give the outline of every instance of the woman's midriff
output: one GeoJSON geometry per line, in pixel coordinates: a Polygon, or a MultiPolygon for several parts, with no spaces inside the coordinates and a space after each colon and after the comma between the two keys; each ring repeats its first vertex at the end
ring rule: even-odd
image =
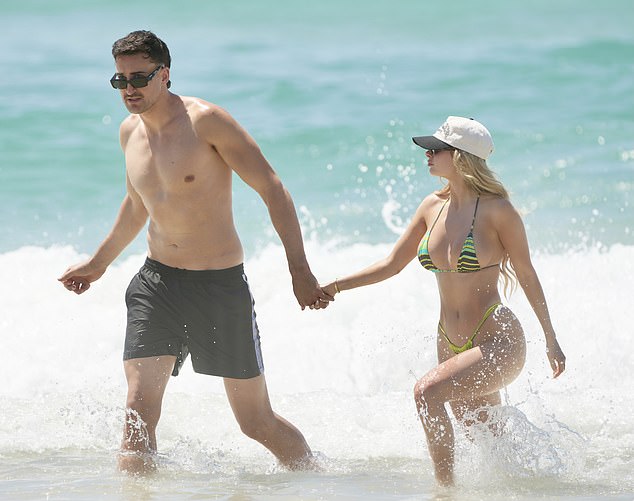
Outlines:
{"type": "MultiPolygon", "coordinates": [[[[437,279],[441,302],[439,321],[448,337],[454,344],[461,346],[469,340],[480,323],[489,308],[493,305],[502,302],[497,287],[499,272],[496,268],[473,273],[465,273],[437,274],[437,279]]],[[[485,321],[474,341],[474,346],[487,337],[489,326],[495,322],[497,309],[485,321]]]]}

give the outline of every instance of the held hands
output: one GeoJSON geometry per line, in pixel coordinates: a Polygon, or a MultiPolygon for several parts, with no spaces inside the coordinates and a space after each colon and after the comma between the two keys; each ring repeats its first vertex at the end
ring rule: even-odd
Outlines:
{"type": "MultiPolygon", "coordinates": [[[[334,297],[336,292],[331,283],[326,286],[320,287],[319,285],[318,288],[321,294],[316,301],[307,305],[310,309],[323,309],[327,308],[330,302],[334,302],[334,297]]],[[[304,308],[302,306],[302,311],[304,308]]]]}
{"type": "Polygon", "coordinates": [[[565,368],[565,364],[566,358],[557,341],[553,336],[553,339],[547,342],[547,356],[550,364],[553,371],[553,377],[556,378],[564,372],[565,368]]]}
{"type": "Polygon", "coordinates": [[[340,292],[340,291],[338,287],[336,279],[335,281],[329,283],[321,287],[322,291],[326,294],[334,298],[335,295],[340,292]]]}
{"type": "Polygon", "coordinates": [[[327,308],[330,302],[334,300],[334,294],[329,294],[321,288],[312,273],[309,272],[300,276],[293,275],[292,279],[294,292],[297,300],[302,310],[307,307],[310,309],[323,309],[327,308]]]}
{"type": "Polygon", "coordinates": [[[105,268],[100,268],[93,265],[89,260],[72,266],[67,269],[58,280],[63,284],[66,289],[79,295],[87,291],[90,287],[91,283],[99,279],[105,272],[105,268]]]}
{"type": "MultiPolygon", "coordinates": [[[[330,301],[335,301],[334,296],[340,292],[335,281],[328,284],[324,286],[321,286],[321,290],[325,295],[326,297],[330,298],[330,301]]],[[[319,301],[311,306],[311,309],[325,309],[329,304],[319,301]]]]}

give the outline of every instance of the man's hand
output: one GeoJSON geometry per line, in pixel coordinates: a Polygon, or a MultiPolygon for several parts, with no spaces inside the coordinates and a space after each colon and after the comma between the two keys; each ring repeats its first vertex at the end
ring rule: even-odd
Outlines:
{"type": "Polygon", "coordinates": [[[91,283],[97,280],[105,273],[106,269],[97,267],[89,261],[70,266],[58,280],[62,283],[67,290],[74,292],[77,294],[81,294],[89,289],[91,283]]]}
{"type": "Polygon", "coordinates": [[[334,297],[328,294],[321,289],[315,277],[309,272],[299,275],[293,275],[293,291],[302,310],[308,307],[311,309],[323,309],[327,307],[330,301],[334,301],[334,297]]]}

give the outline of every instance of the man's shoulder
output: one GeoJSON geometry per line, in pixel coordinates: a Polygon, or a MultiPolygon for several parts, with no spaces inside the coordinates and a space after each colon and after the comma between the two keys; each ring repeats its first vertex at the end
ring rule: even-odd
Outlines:
{"type": "Polygon", "coordinates": [[[135,114],[130,114],[121,122],[120,127],[120,138],[122,145],[126,143],[128,139],[132,134],[135,129],[137,129],[141,121],[140,117],[135,114]]]}
{"type": "Polygon", "coordinates": [[[131,113],[122,120],[120,128],[122,133],[128,133],[128,134],[138,127],[141,122],[141,118],[133,113],[131,113]]]}
{"type": "Polygon", "coordinates": [[[181,98],[194,129],[200,132],[206,132],[215,134],[235,128],[238,124],[235,120],[225,109],[218,105],[195,97],[187,97],[181,96],[181,98]]]}
{"type": "Polygon", "coordinates": [[[140,119],[140,117],[136,114],[130,114],[125,118],[122,120],[120,127],[123,129],[132,129],[139,125],[140,119]]]}
{"type": "Polygon", "coordinates": [[[213,119],[225,114],[229,114],[222,108],[216,104],[197,97],[179,96],[184,106],[192,120],[207,119],[213,119]]]}

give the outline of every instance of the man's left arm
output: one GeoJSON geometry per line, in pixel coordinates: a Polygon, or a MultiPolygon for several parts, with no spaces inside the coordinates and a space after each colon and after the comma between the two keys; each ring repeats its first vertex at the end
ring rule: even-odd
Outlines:
{"type": "Polygon", "coordinates": [[[228,166],[238,174],[240,178],[257,192],[266,204],[272,223],[284,246],[292,279],[294,293],[301,308],[324,308],[334,299],[323,292],[311,271],[305,253],[301,230],[292,198],[252,137],[225,111],[215,106],[201,118],[200,125],[205,136],[228,166]]]}

